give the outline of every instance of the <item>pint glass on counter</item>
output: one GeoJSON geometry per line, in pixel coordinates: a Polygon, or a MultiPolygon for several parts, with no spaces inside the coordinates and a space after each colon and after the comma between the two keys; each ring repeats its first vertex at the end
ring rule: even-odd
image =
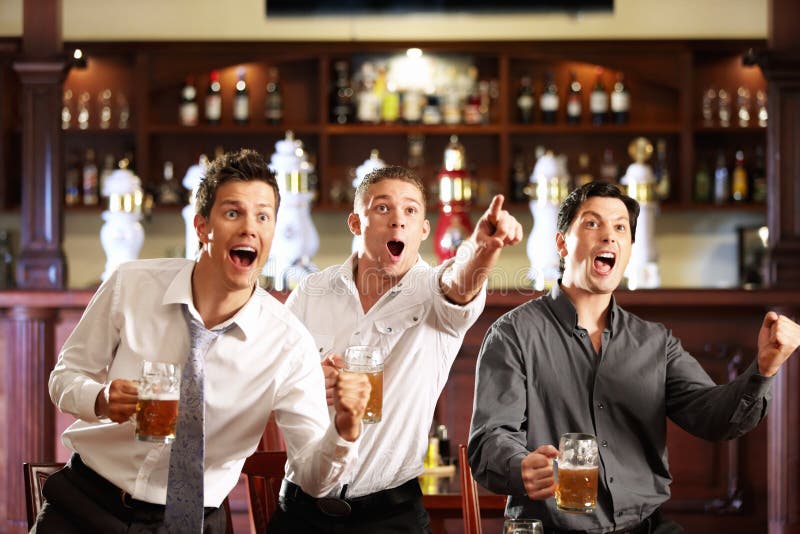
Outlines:
{"type": "Polygon", "coordinates": [[[349,372],[366,374],[372,387],[363,419],[364,423],[379,423],[382,417],[383,379],[383,371],[384,367],[382,355],[377,347],[368,345],[349,346],[344,353],[344,371],[349,372]]]}
{"type": "Polygon", "coordinates": [[[143,361],[142,373],[138,383],[138,399],[136,407],[136,439],[142,441],[168,443],[174,440],[177,420],[180,391],[180,374],[178,366],[172,363],[143,361]]]}
{"type": "Polygon", "coordinates": [[[590,513],[595,510],[597,497],[599,458],[596,438],[589,434],[569,433],[561,436],[557,461],[555,498],[558,510],[573,513],[590,513]]]}

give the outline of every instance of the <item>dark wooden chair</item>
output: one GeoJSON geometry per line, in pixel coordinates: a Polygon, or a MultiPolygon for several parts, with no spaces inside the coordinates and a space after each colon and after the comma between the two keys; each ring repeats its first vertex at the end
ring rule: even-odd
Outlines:
{"type": "Polygon", "coordinates": [[[287,456],[286,451],[256,451],[246,459],[242,472],[247,478],[249,497],[250,510],[256,532],[265,532],[271,516],[277,508],[280,489],[284,473],[287,456]]]}
{"type": "Polygon", "coordinates": [[[25,499],[28,529],[31,529],[36,521],[39,512],[44,502],[42,491],[45,482],[51,474],[63,468],[64,463],[27,463],[23,463],[25,491],[25,499]]]}
{"type": "Polygon", "coordinates": [[[464,534],[482,534],[482,528],[477,484],[473,478],[467,455],[467,447],[463,444],[459,444],[458,449],[459,466],[461,489],[464,529],[464,534]]]}

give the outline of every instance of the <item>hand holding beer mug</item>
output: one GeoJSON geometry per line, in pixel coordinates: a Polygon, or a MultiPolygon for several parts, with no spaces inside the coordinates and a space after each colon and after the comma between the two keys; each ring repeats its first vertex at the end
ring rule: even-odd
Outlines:
{"type": "Polygon", "coordinates": [[[503,534],[543,534],[544,530],[542,524],[539,520],[531,519],[505,519],[503,527],[503,534]]]}
{"type": "Polygon", "coordinates": [[[591,434],[569,433],[561,436],[560,440],[556,474],[556,486],[555,497],[558,510],[573,513],[590,513],[594,511],[596,506],[599,464],[599,456],[596,438],[591,434]]]}
{"type": "Polygon", "coordinates": [[[363,423],[377,423],[381,421],[382,413],[383,383],[383,373],[384,365],[382,355],[376,346],[365,345],[347,347],[344,356],[344,372],[359,373],[366,374],[370,383],[371,391],[364,414],[363,423]]]}
{"type": "Polygon", "coordinates": [[[135,435],[137,440],[151,442],[169,443],[174,440],[176,427],[180,394],[180,372],[178,366],[172,363],[144,361],[142,367],[142,373],[138,383],[138,400],[136,406],[136,428],[135,435]]]}

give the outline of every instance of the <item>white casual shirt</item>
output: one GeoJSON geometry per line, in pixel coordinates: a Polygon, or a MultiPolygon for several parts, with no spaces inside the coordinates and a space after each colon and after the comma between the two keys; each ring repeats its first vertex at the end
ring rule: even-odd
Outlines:
{"type": "Polygon", "coordinates": [[[485,301],[485,287],[467,306],[450,303],[442,293],[439,282],[444,265],[433,268],[420,258],[413,268],[365,314],[353,278],[356,254],[342,265],[332,267],[306,277],[285,302],[313,334],[321,359],[331,352],[342,354],[347,346],[369,344],[379,346],[385,358],[383,392],[382,422],[364,425],[358,453],[359,460],[340,482],[348,482],[347,497],[356,497],[395,487],[421,474],[434,409],[466,332],[482,312],[485,301]]]}
{"type": "MultiPolygon", "coordinates": [[[[205,357],[205,506],[218,507],[238,481],[244,461],[256,448],[272,410],[283,433],[289,457],[294,459],[289,475],[310,494],[323,495],[332,489],[357,453],[356,445],[340,438],[329,418],[324,393],[324,379],[312,338],[298,320],[261,288],[257,288],[249,300],[232,318],[213,329],[233,324],[237,326],[215,339],[205,357]]],[[[49,381],[50,396],[59,409],[80,418],[61,435],[64,445],[78,453],[88,466],[136,499],[164,505],[165,501],[171,445],[136,441],[133,422],[118,423],[96,417],[94,410],[95,399],[104,386],[116,378],[137,379],[144,359],[184,364],[190,351],[189,331],[181,308],[184,303],[199,321],[199,314],[193,306],[191,280],[194,262],[183,259],[142,260],[121,265],[96,292],[78,324],[65,343],[49,381]]]]}

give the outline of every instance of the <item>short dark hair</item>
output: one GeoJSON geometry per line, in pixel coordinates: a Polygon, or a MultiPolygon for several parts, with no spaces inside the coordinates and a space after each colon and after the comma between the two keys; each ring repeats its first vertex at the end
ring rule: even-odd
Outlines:
{"type": "Polygon", "coordinates": [[[372,171],[364,177],[356,189],[354,200],[354,211],[358,211],[359,204],[363,204],[362,200],[370,186],[379,182],[390,179],[400,180],[408,183],[414,186],[420,193],[422,197],[422,206],[424,210],[427,203],[427,197],[424,184],[420,178],[412,171],[402,166],[390,165],[372,171]]]}
{"type": "Polygon", "coordinates": [[[623,193],[617,185],[605,182],[593,181],[582,186],[571,192],[561,204],[558,213],[557,226],[559,234],[566,235],[581,205],[589,198],[596,197],[616,198],[622,201],[626,206],[629,216],[629,220],[632,242],[635,241],[636,226],[640,208],[639,203],[634,199],[623,193]]]}
{"type": "Polygon", "coordinates": [[[261,154],[251,149],[240,149],[226,153],[213,160],[206,171],[205,175],[198,188],[195,208],[197,213],[206,218],[210,217],[211,209],[215,200],[217,190],[221,185],[233,181],[245,182],[258,180],[266,183],[271,186],[275,195],[276,213],[280,203],[279,187],[274,174],[269,168],[267,162],[261,154]]]}

